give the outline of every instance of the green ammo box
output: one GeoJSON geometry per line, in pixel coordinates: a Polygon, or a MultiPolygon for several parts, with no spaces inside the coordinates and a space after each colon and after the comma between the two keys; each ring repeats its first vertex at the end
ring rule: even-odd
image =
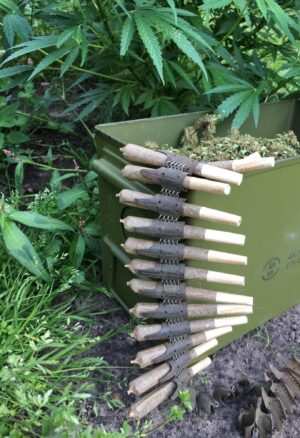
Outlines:
{"type": "MultiPolygon", "coordinates": [[[[240,215],[242,216],[242,225],[238,228],[187,218],[187,224],[246,234],[246,245],[238,250],[230,245],[193,241],[186,242],[190,245],[243,254],[248,256],[248,266],[244,267],[221,264],[214,265],[197,261],[187,262],[191,266],[246,276],[246,286],[242,287],[211,284],[203,284],[205,288],[254,296],[254,312],[247,325],[233,327],[233,332],[219,339],[218,349],[296,304],[300,302],[300,157],[278,161],[275,168],[246,174],[240,187],[233,186],[230,196],[223,196],[198,192],[189,192],[188,202],[240,215]]],[[[165,144],[176,146],[184,128],[194,123],[202,113],[197,112],[186,114],[99,125],[96,127],[98,159],[94,161],[93,166],[99,176],[101,210],[100,215],[102,238],[103,276],[104,284],[126,309],[135,304],[139,297],[125,285],[134,276],[123,266],[131,260],[119,245],[128,237],[119,220],[129,215],[144,217],[151,213],[120,204],[116,195],[124,188],[151,193],[157,188],[128,181],[122,175],[121,170],[126,163],[121,154],[119,149],[127,143],[133,143],[144,146],[146,141],[153,140],[160,145],[165,144]]],[[[262,105],[259,125],[256,129],[251,118],[244,124],[240,132],[259,137],[273,137],[278,133],[292,129],[300,139],[300,101],[284,101],[262,105]]],[[[231,124],[231,119],[219,125],[218,134],[225,135],[231,124]]],[[[200,282],[194,281],[190,285],[201,287],[200,282]]]]}

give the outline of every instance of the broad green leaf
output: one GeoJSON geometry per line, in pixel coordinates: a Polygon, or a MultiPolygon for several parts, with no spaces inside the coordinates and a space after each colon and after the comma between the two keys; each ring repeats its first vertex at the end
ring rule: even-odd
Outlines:
{"type": "Polygon", "coordinates": [[[81,234],[77,234],[71,243],[69,257],[70,255],[70,261],[73,267],[77,269],[79,268],[82,262],[84,256],[85,250],[85,240],[84,238],[81,234]]]}
{"type": "Polygon", "coordinates": [[[33,39],[24,43],[14,46],[14,49],[20,49],[15,51],[8,57],[7,57],[1,65],[2,65],[10,61],[26,54],[34,52],[38,50],[47,48],[53,46],[55,46],[57,42],[57,36],[42,36],[34,38],[33,39]]]}
{"type": "Polygon", "coordinates": [[[250,17],[248,4],[248,0],[235,0],[236,3],[241,12],[245,19],[248,26],[249,27],[251,27],[251,21],[250,17]]]}
{"type": "Polygon", "coordinates": [[[82,27],[82,25],[80,25],[81,26],[78,26],[75,35],[74,33],[74,38],[76,42],[80,47],[81,51],[81,61],[80,66],[82,67],[85,63],[87,57],[88,49],[88,42],[85,31],[84,30],[82,27]]]}
{"type": "Polygon", "coordinates": [[[13,103],[15,104],[8,105],[4,108],[0,108],[0,127],[10,128],[16,125],[17,117],[16,112],[18,109],[18,103],[13,103]]]}
{"type": "Polygon", "coordinates": [[[176,6],[174,0],[167,0],[167,2],[170,8],[171,9],[174,16],[174,19],[176,25],[177,23],[177,11],[176,6]]]}
{"type": "Polygon", "coordinates": [[[53,155],[52,148],[53,147],[49,146],[47,154],[47,162],[48,166],[51,166],[52,168],[53,164],[53,155]]]}
{"type": "Polygon", "coordinates": [[[141,14],[135,13],[134,15],[135,21],[139,35],[153,62],[162,81],[164,83],[163,74],[163,64],[161,51],[161,47],[158,39],[153,30],[150,26],[145,18],[141,14]]]}
{"type": "Polygon", "coordinates": [[[2,9],[8,12],[17,12],[19,11],[18,7],[15,3],[14,1],[10,0],[0,0],[0,9],[2,9]]]}
{"type": "Polygon", "coordinates": [[[194,27],[188,22],[182,18],[178,17],[177,23],[176,27],[174,24],[174,20],[168,16],[163,16],[159,18],[162,22],[162,27],[165,27],[163,21],[172,26],[170,30],[176,31],[177,30],[182,31],[183,34],[194,42],[198,42],[201,47],[203,51],[207,49],[213,52],[212,46],[216,43],[215,39],[194,27]]]}
{"type": "Polygon", "coordinates": [[[130,15],[127,9],[126,8],[125,2],[122,0],[116,0],[115,2],[125,13],[129,18],[130,15]]]}
{"type": "Polygon", "coordinates": [[[60,173],[56,168],[52,173],[52,175],[50,181],[50,185],[52,189],[56,190],[61,188],[60,176],[61,177],[60,173]]]}
{"type": "Polygon", "coordinates": [[[234,54],[235,60],[238,66],[239,70],[239,74],[243,76],[245,75],[246,68],[243,57],[242,56],[241,52],[237,46],[238,45],[234,44],[234,54]]]}
{"type": "Polygon", "coordinates": [[[101,230],[100,225],[98,222],[94,222],[85,226],[84,231],[86,233],[93,236],[97,237],[101,237],[101,230]]]}
{"type": "Polygon", "coordinates": [[[178,74],[189,86],[191,88],[199,95],[200,94],[198,90],[195,86],[192,80],[188,74],[186,72],[179,64],[172,61],[168,61],[168,62],[171,66],[178,74]]]}
{"type": "Polygon", "coordinates": [[[176,30],[171,33],[171,37],[174,42],[177,46],[187,57],[193,61],[199,66],[203,73],[206,78],[207,78],[207,73],[205,67],[199,54],[196,50],[195,48],[182,32],[176,30]]]}
{"type": "Polygon", "coordinates": [[[129,115],[129,107],[130,101],[134,99],[134,91],[132,87],[130,86],[124,86],[126,87],[120,89],[118,93],[116,95],[114,100],[113,105],[114,106],[119,103],[121,103],[122,108],[124,112],[128,115],[129,115]]]}
{"type": "Polygon", "coordinates": [[[60,34],[57,40],[57,45],[56,43],[57,48],[59,48],[63,46],[64,44],[65,43],[72,38],[73,34],[76,29],[77,28],[71,28],[66,30],[60,34]]]}
{"type": "Polygon", "coordinates": [[[252,93],[252,92],[248,90],[246,91],[242,91],[235,94],[231,96],[224,100],[224,102],[218,106],[217,111],[222,117],[226,117],[229,115],[239,107],[252,93]]]}
{"type": "Polygon", "coordinates": [[[19,229],[15,223],[9,220],[5,220],[2,229],[2,234],[5,246],[9,254],[17,260],[23,266],[30,272],[37,276],[42,278],[48,282],[50,278],[49,275],[43,266],[39,257],[31,243],[25,234],[19,229]]]}
{"type": "Polygon", "coordinates": [[[43,58],[38,64],[30,76],[28,80],[30,80],[50,65],[66,55],[71,50],[67,47],[62,47],[52,52],[43,58]]]}
{"type": "Polygon", "coordinates": [[[81,111],[76,119],[76,120],[80,120],[83,119],[89,115],[95,110],[98,108],[99,108],[100,103],[98,102],[101,101],[101,103],[104,99],[104,97],[101,99],[92,101],[81,111]]]}
{"type": "Polygon", "coordinates": [[[129,115],[129,108],[130,100],[133,96],[133,91],[131,87],[126,87],[123,92],[121,98],[121,103],[123,111],[128,115],[129,115]]]}
{"type": "Polygon", "coordinates": [[[261,12],[265,19],[267,19],[267,11],[268,13],[267,8],[266,1],[264,0],[256,0],[256,3],[261,12]]]}
{"type": "Polygon", "coordinates": [[[5,137],[4,133],[0,132],[0,150],[2,149],[4,145],[4,141],[5,137]]]}
{"type": "Polygon", "coordinates": [[[214,51],[212,45],[216,44],[216,40],[211,36],[200,30],[194,27],[188,22],[182,18],[178,18],[178,23],[177,27],[184,32],[186,36],[194,40],[199,43],[202,47],[202,49],[208,49],[208,50],[213,52],[214,51]]]}
{"type": "Polygon", "coordinates": [[[61,70],[60,77],[64,77],[62,76],[67,72],[74,62],[78,55],[80,50],[78,46],[77,46],[73,48],[69,53],[61,67],[61,70]]]}
{"type": "Polygon", "coordinates": [[[232,3],[232,0],[205,0],[203,5],[202,8],[206,10],[216,9],[225,7],[232,3]]]}
{"type": "Polygon", "coordinates": [[[59,230],[74,231],[72,227],[63,222],[63,221],[46,216],[40,214],[36,212],[30,211],[16,211],[16,210],[9,213],[8,216],[10,220],[16,221],[28,226],[36,228],[50,230],[55,231],[59,230]]]}
{"type": "Polygon", "coordinates": [[[18,193],[22,193],[24,176],[24,163],[21,161],[20,160],[15,168],[14,176],[15,178],[15,186],[18,193]]]}
{"type": "Polygon", "coordinates": [[[233,128],[240,128],[240,127],[246,120],[249,116],[257,99],[258,99],[256,93],[253,93],[244,99],[239,108],[234,118],[232,125],[233,128]]]}
{"type": "MultiPolygon", "coordinates": [[[[198,15],[186,9],[178,8],[176,8],[176,14],[178,19],[179,16],[190,17],[195,17],[198,15]]],[[[166,14],[170,15],[170,8],[165,7],[161,7],[159,8],[155,8],[155,11],[160,13],[163,12],[168,13],[166,14]]]]}
{"type": "Polygon", "coordinates": [[[179,114],[179,108],[172,102],[170,101],[173,99],[166,96],[162,96],[161,98],[157,99],[151,110],[151,117],[163,116],[166,115],[175,114],[179,114]]]}
{"type": "Polygon", "coordinates": [[[74,187],[71,189],[69,189],[57,195],[56,199],[57,201],[58,208],[62,210],[68,207],[73,204],[78,200],[82,198],[87,197],[87,193],[86,190],[81,187],[74,187]]]}
{"type": "Polygon", "coordinates": [[[127,17],[124,22],[122,29],[120,47],[120,55],[123,56],[127,53],[129,47],[133,37],[134,33],[134,22],[132,18],[131,17],[127,17]]]}
{"type": "Polygon", "coordinates": [[[206,94],[212,94],[227,93],[237,91],[248,90],[249,88],[249,84],[245,83],[245,85],[237,83],[236,84],[232,84],[222,85],[215,87],[205,93],[206,94]]]}
{"type": "Polygon", "coordinates": [[[26,19],[20,15],[15,13],[7,14],[3,19],[3,31],[7,41],[10,47],[14,46],[15,36],[17,36],[22,40],[27,41],[31,34],[32,30],[30,25],[26,19]]]}
{"type": "Polygon", "coordinates": [[[294,28],[299,34],[300,28],[298,23],[297,23],[288,15],[286,13],[276,1],[272,0],[266,0],[269,10],[274,17],[275,21],[281,30],[292,42],[296,40],[295,39],[290,30],[290,28],[294,28]]]}
{"type": "Polygon", "coordinates": [[[150,103],[149,109],[150,108],[153,101],[153,90],[147,90],[139,95],[135,101],[134,106],[142,104],[146,105],[150,103]]]}
{"type": "Polygon", "coordinates": [[[32,70],[32,67],[27,65],[20,65],[16,66],[0,69],[0,79],[5,78],[9,78],[14,75],[15,75],[28,71],[32,70]]]}
{"type": "Polygon", "coordinates": [[[227,63],[230,67],[235,68],[235,66],[234,61],[232,56],[229,52],[225,47],[220,46],[220,47],[217,48],[216,51],[227,63]]]}
{"type": "Polygon", "coordinates": [[[174,76],[173,72],[168,62],[169,61],[164,60],[163,65],[166,79],[166,83],[171,83],[176,90],[177,87],[176,80],[174,76]]]}
{"type": "MultiPolygon", "coordinates": [[[[83,105],[90,105],[89,112],[87,110],[87,114],[98,106],[99,107],[104,100],[111,95],[111,88],[107,86],[101,86],[82,94],[77,102],[68,106],[61,114],[62,115],[75,111],[78,108],[83,105]]],[[[80,113],[77,119],[84,116],[80,113]]]]}
{"type": "Polygon", "coordinates": [[[7,137],[8,141],[13,144],[20,144],[28,141],[30,137],[20,131],[15,130],[11,130],[8,134],[7,137]]]}
{"type": "Polygon", "coordinates": [[[255,98],[253,103],[253,107],[252,111],[255,125],[257,127],[259,119],[260,111],[259,99],[257,95],[256,94],[256,98],[255,98]]]}
{"type": "Polygon", "coordinates": [[[78,175],[74,172],[74,173],[72,172],[61,175],[60,174],[58,170],[54,170],[50,181],[51,186],[55,189],[57,189],[61,188],[61,181],[63,181],[70,178],[74,178],[78,175]]]}
{"type": "MultiPolygon", "coordinates": [[[[286,78],[292,78],[290,79],[300,78],[300,67],[293,67],[291,68],[285,72],[284,71],[283,77],[286,78]]],[[[285,66],[283,67],[286,67],[282,70],[284,70],[289,67],[285,66]]]]}

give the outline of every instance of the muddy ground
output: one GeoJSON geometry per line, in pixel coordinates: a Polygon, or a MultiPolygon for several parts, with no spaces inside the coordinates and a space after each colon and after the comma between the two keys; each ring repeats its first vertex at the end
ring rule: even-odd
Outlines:
{"type": "MultiPolygon", "coordinates": [[[[273,319],[261,328],[254,331],[235,341],[212,356],[213,361],[206,374],[208,378],[213,384],[220,383],[225,386],[233,385],[240,376],[247,376],[251,382],[263,381],[268,361],[280,367],[281,363],[275,356],[278,351],[288,356],[296,349],[300,350],[300,304],[280,316],[273,319]]],[[[93,426],[103,425],[107,431],[115,432],[119,430],[124,420],[128,418],[128,408],[135,398],[129,397],[126,392],[126,383],[140,372],[136,369],[128,366],[130,359],[134,358],[141,345],[133,340],[126,334],[121,334],[105,342],[93,351],[93,354],[104,357],[109,363],[115,376],[112,392],[113,396],[124,403],[125,408],[117,410],[109,409],[106,402],[96,402],[98,412],[96,416],[93,408],[95,401],[89,401],[83,410],[83,414],[93,426]]],[[[166,437],[177,438],[182,437],[229,438],[236,438],[241,436],[238,427],[238,419],[241,403],[220,406],[212,417],[204,417],[194,413],[186,414],[183,421],[174,421],[165,425],[150,435],[154,438],[162,438],[166,437]]],[[[103,334],[108,330],[128,323],[128,316],[121,308],[116,314],[95,322],[92,328],[96,336],[103,334]]],[[[288,417],[283,430],[273,435],[277,438],[300,438],[300,403],[293,416],[288,417]]],[[[166,402],[146,418],[152,421],[152,426],[159,424],[167,414],[172,403],[166,402]]],[[[204,386],[199,379],[195,382],[197,390],[211,390],[212,385],[204,386]]],[[[115,301],[104,298],[105,305],[116,306],[115,301]]],[[[99,384],[96,391],[100,393],[108,389],[99,384]]],[[[99,307],[103,299],[99,297],[99,307]]],[[[147,348],[147,343],[143,343],[143,348],[147,348]]]]}

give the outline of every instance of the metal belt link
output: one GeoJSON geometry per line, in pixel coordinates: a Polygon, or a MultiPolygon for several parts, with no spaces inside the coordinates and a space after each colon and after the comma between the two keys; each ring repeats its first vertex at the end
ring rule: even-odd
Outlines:
{"type": "MultiPolygon", "coordinates": [[[[186,164],[171,160],[167,160],[166,167],[180,171],[185,172],[189,170],[186,164]]],[[[179,198],[181,192],[173,190],[166,188],[162,188],[160,194],[162,195],[175,197],[179,198]]],[[[164,215],[160,215],[158,219],[162,222],[178,222],[180,216],[176,215],[168,216],[164,215]]],[[[174,259],[168,259],[160,258],[160,263],[165,264],[178,265],[181,260],[180,258],[174,259]]],[[[174,239],[160,238],[159,243],[163,244],[167,244],[178,245],[179,241],[174,239]]],[[[164,299],[162,304],[179,304],[184,301],[181,299],[164,299]]],[[[182,322],[184,321],[184,318],[167,318],[166,323],[170,325],[182,322]]],[[[178,286],[181,280],[161,280],[162,285],[166,284],[171,285],[178,286]]],[[[181,336],[173,337],[170,338],[170,342],[174,344],[179,341],[186,337],[186,334],[181,336]]],[[[186,366],[178,369],[178,373],[175,374],[175,382],[176,380],[179,387],[180,381],[180,375],[183,370],[186,366]]],[[[184,353],[179,353],[172,356],[171,361],[177,361],[184,353]]]]}

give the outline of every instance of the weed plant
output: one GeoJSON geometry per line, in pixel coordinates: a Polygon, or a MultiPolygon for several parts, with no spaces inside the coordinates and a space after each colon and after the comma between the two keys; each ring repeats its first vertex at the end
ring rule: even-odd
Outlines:
{"type": "MultiPolygon", "coordinates": [[[[127,118],[155,116],[218,107],[218,111],[224,118],[235,111],[234,127],[239,127],[252,112],[256,124],[259,117],[259,103],[298,95],[300,74],[299,65],[299,0],[256,0],[249,2],[242,0],[207,0],[201,1],[179,0],[146,0],[124,1],[99,0],[85,1],[73,0],[21,1],[5,0],[0,2],[0,13],[3,23],[1,82],[9,112],[42,121],[49,112],[49,108],[55,108],[62,114],[72,116],[67,124],[48,119],[48,125],[55,129],[70,131],[71,123],[89,124],[95,114],[98,122],[127,118]],[[10,103],[12,89],[28,83],[27,93],[32,93],[33,113],[19,104],[25,93],[20,93],[18,102],[10,103]]],[[[8,138],[4,129],[1,136],[2,141],[25,141],[24,128],[8,138]]],[[[5,116],[3,128],[16,122],[5,116]]]]}

